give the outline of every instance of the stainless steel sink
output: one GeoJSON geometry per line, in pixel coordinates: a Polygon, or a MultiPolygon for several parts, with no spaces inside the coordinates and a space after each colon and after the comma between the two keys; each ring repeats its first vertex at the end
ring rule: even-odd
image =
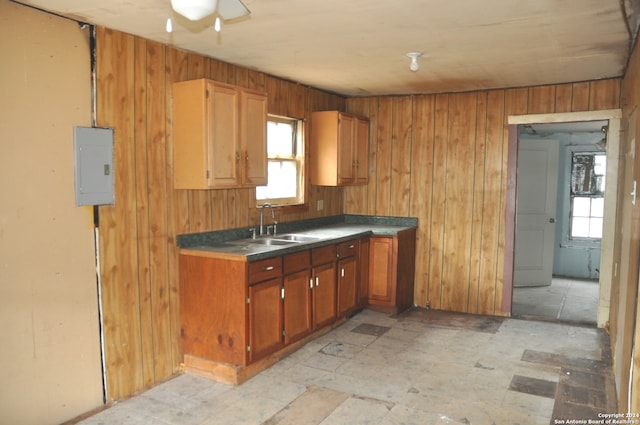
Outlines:
{"type": "Polygon", "coordinates": [[[283,235],[275,236],[273,237],[282,240],[300,242],[308,242],[313,241],[319,239],[318,237],[309,236],[305,235],[290,234],[287,234],[283,235]]]}
{"type": "Polygon", "coordinates": [[[269,245],[287,245],[297,243],[297,241],[289,240],[285,240],[273,238],[262,238],[258,239],[254,239],[246,240],[245,242],[250,244],[269,245]]]}
{"type": "Polygon", "coordinates": [[[243,239],[230,242],[235,245],[243,245],[248,248],[252,245],[279,246],[284,246],[314,241],[320,239],[319,237],[295,234],[285,234],[281,235],[277,235],[263,236],[252,239],[243,239]]]}

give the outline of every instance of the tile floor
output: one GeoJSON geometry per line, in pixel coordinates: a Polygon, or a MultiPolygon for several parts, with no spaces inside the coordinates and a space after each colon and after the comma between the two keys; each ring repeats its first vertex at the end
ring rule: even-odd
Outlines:
{"type": "Polygon", "coordinates": [[[615,412],[615,397],[607,390],[612,388],[607,335],[599,329],[563,324],[431,311],[415,308],[396,317],[364,310],[339,327],[313,341],[238,387],[233,387],[188,374],[178,376],[132,398],[120,402],[78,423],[85,425],[118,424],[172,424],[195,425],[234,424],[276,425],[395,424],[548,424],[557,419],[584,419],[599,412],[615,412]]]}
{"type": "Polygon", "coordinates": [[[597,319],[597,311],[599,292],[599,286],[597,281],[553,277],[551,286],[527,287],[518,287],[514,288],[512,309],[513,317],[559,321],[595,326],[597,319]]]}

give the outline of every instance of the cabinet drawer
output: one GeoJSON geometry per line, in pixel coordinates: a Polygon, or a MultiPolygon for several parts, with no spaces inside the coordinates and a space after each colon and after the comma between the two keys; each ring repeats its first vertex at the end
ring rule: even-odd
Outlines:
{"type": "Polygon", "coordinates": [[[274,257],[249,263],[249,284],[260,282],[272,278],[282,276],[282,257],[274,257]]]}
{"type": "Polygon", "coordinates": [[[352,240],[341,243],[338,246],[338,256],[341,258],[345,258],[349,257],[354,256],[358,253],[359,249],[359,245],[360,241],[356,239],[357,240],[352,240]]]}
{"type": "Polygon", "coordinates": [[[312,264],[315,265],[324,264],[330,262],[334,262],[336,259],[337,249],[336,245],[330,245],[326,246],[312,249],[312,264]]]}
{"type": "Polygon", "coordinates": [[[284,274],[286,275],[302,270],[308,269],[311,264],[311,254],[309,250],[285,255],[283,259],[284,270],[284,274]]]}

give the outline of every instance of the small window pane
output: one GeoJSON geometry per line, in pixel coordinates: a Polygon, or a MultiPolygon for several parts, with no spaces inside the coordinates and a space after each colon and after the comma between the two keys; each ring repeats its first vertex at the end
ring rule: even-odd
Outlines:
{"type": "Polygon", "coordinates": [[[600,175],[604,176],[606,173],[606,156],[604,155],[596,155],[595,158],[594,171],[596,175],[600,175]]]}
{"type": "Polygon", "coordinates": [[[590,220],[589,231],[589,236],[587,237],[594,238],[602,238],[602,234],[603,220],[602,218],[591,218],[590,220]]]}
{"type": "Polygon", "coordinates": [[[572,237],[585,237],[583,238],[589,237],[589,218],[583,217],[574,217],[572,220],[571,229],[572,237]]]}
{"type": "Polygon", "coordinates": [[[296,197],[296,185],[291,183],[297,181],[297,170],[296,163],[291,161],[269,161],[268,166],[268,186],[261,186],[256,188],[256,195],[258,199],[268,199],[289,198],[296,197]]]}
{"type": "Polygon", "coordinates": [[[575,218],[575,216],[584,217],[590,217],[591,198],[585,197],[575,197],[573,200],[573,214],[575,218]]]}
{"type": "Polygon", "coordinates": [[[291,158],[294,153],[294,134],[292,124],[270,121],[269,120],[267,129],[268,145],[268,157],[272,158],[279,157],[286,157],[291,158]]]}
{"type": "Polygon", "coordinates": [[[604,198],[592,198],[591,203],[592,201],[591,208],[591,216],[594,217],[598,217],[602,218],[604,215],[604,198]]]}

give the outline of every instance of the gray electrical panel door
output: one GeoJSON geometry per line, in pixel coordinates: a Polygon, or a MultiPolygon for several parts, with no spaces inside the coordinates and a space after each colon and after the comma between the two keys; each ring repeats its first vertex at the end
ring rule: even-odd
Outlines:
{"type": "Polygon", "coordinates": [[[75,190],[76,206],[113,204],[115,200],[114,192],[113,159],[114,136],[112,128],[78,127],[74,127],[75,178],[75,190]]]}

